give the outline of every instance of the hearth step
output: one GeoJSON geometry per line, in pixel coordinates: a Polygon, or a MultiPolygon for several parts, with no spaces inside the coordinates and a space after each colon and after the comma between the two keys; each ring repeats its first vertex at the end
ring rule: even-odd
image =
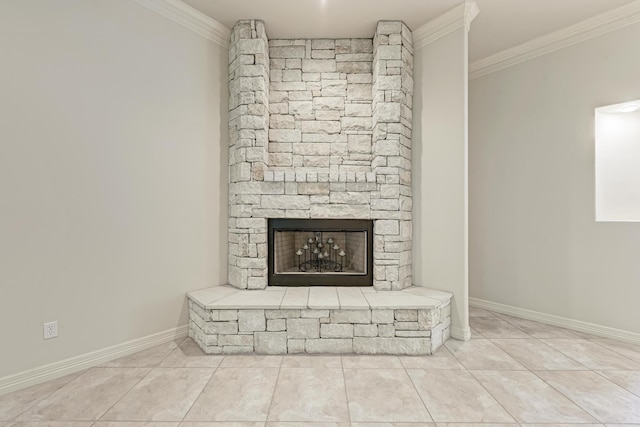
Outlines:
{"type": "Polygon", "coordinates": [[[377,291],[371,287],[298,287],[292,288],[270,287],[264,290],[241,290],[227,285],[188,292],[190,318],[189,334],[207,354],[233,354],[240,353],[281,354],[304,353],[430,355],[450,337],[450,302],[453,294],[416,286],[399,291],[377,291]]]}

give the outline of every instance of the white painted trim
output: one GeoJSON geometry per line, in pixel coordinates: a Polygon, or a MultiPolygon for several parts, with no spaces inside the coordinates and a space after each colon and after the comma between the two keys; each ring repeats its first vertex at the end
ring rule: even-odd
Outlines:
{"type": "Polygon", "coordinates": [[[640,0],[635,1],[565,28],[548,34],[511,48],[505,50],[476,61],[470,64],[469,79],[474,79],[482,76],[535,58],[584,41],[625,27],[640,22],[640,0]]]}
{"type": "Polygon", "coordinates": [[[469,327],[465,328],[462,328],[451,326],[451,336],[452,338],[464,341],[469,341],[471,338],[471,331],[469,327]]]}
{"type": "Polygon", "coordinates": [[[586,333],[607,338],[623,341],[635,344],[640,344],[640,334],[632,332],[568,318],[502,304],[471,297],[469,300],[471,306],[480,308],[516,317],[535,321],[546,324],[586,333]]]}
{"type": "Polygon", "coordinates": [[[8,376],[0,378],[0,395],[57,378],[119,358],[161,344],[176,340],[187,336],[188,326],[184,325],[179,327],[123,343],[49,364],[8,376]]]}
{"type": "Polygon", "coordinates": [[[479,9],[475,1],[468,1],[457,6],[423,25],[412,32],[413,38],[413,47],[416,49],[423,47],[444,36],[460,28],[466,28],[468,32],[472,20],[479,14],[479,9]]]}
{"type": "Polygon", "coordinates": [[[133,0],[137,3],[177,23],[214,42],[225,48],[229,48],[230,36],[230,30],[223,25],[212,18],[199,11],[179,0],[133,0]]]}

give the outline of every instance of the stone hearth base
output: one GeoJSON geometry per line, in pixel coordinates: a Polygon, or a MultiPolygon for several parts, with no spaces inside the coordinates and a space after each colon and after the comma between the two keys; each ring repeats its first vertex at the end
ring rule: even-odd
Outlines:
{"type": "Polygon", "coordinates": [[[259,353],[266,354],[309,353],[427,355],[438,349],[450,337],[450,304],[451,294],[422,287],[411,287],[401,291],[377,291],[372,288],[345,288],[325,287],[303,288],[269,288],[265,290],[241,290],[227,286],[219,286],[188,293],[190,315],[189,334],[207,354],[259,353]]]}

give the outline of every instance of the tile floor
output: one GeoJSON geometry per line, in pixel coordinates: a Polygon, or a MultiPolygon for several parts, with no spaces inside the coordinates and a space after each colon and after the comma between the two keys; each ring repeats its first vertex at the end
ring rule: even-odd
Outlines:
{"type": "Polygon", "coordinates": [[[351,426],[356,427],[465,426],[569,426],[640,426],[640,347],[472,308],[471,312],[472,340],[467,343],[451,340],[433,356],[407,357],[385,356],[207,356],[189,339],[163,345],[116,360],[101,366],[0,397],[0,427],[202,427],[351,426]]]}

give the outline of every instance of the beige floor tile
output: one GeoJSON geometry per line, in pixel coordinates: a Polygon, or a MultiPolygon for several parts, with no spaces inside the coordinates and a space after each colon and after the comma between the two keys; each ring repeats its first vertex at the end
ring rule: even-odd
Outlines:
{"type": "Polygon", "coordinates": [[[428,422],[432,421],[417,392],[410,379],[404,370],[396,369],[344,369],[351,421],[364,422],[428,422]]]}
{"type": "Polygon", "coordinates": [[[486,339],[476,339],[465,342],[451,339],[445,343],[446,348],[468,369],[473,370],[524,370],[527,369],[490,341],[486,339]]]}
{"type": "Polygon", "coordinates": [[[470,318],[485,317],[494,318],[498,316],[494,313],[487,310],[483,309],[477,307],[469,306],[469,316],[470,318]]]}
{"type": "Polygon", "coordinates": [[[269,408],[278,375],[279,368],[224,368],[220,367],[216,371],[210,381],[185,418],[185,421],[266,421],[269,408]]]}
{"type": "Polygon", "coordinates": [[[543,339],[542,341],[571,358],[591,369],[602,370],[640,370],[640,363],[623,356],[596,343],[583,339],[543,339]]]}
{"type": "Polygon", "coordinates": [[[394,422],[372,423],[361,423],[357,422],[355,423],[351,423],[351,427],[435,427],[437,424],[424,422],[418,423],[410,423],[394,422]]]}
{"type": "Polygon", "coordinates": [[[524,332],[535,338],[580,338],[577,334],[570,330],[554,326],[548,325],[533,321],[510,316],[502,315],[501,318],[524,332]]]}
{"type": "Polygon", "coordinates": [[[516,422],[504,409],[482,386],[468,371],[460,370],[422,370],[408,369],[407,371],[411,379],[434,421],[439,422],[496,422],[501,423],[516,422]]]}
{"type": "Polygon", "coordinates": [[[531,338],[530,336],[515,327],[506,321],[496,318],[476,317],[478,318],[470,318],[470,324],[473,328],[481,333],[485,338],[531,338]]]}
{"type": "Polygon", "coordinates": [[[280,367],[284,356],[268,355],[230,355],[225,357],[219,366],[222,367],[235,367],[239,368],[250,367],[259,367],[263,368],[272,367],[280,367]]]}
{"type": "Polygon", "coordinates": [[[589,333],[573,330],[571,331],[575,334],[578,335],[579,338],[586,339],[600,339],[603,337],[589,333]]]}
{"type": "MultiPolygon", "coordinates": [[[[456,423],[439,423],[435,423],[437,427],[495,427],[511,427],[518,426],[521,424],[513,423],[456,423]]],[[[547,425],[546,427],[552,427],[547,425]]],[[[583,426],[585,425],[580,425],[583,426]]]]}
{"type": "Polygon", "coordinates": [[[93,424],[92,427],[179,427],[180,422],[168,422],[144,421],[140,422],[128,421],[100,421],[93,424]]]}
{"type": "Polygon", "coordinates": [[[18,422],[0,423],[0,427],[89,427],[93,425],[93,422],[79,421],[28,421],[24,422],[18,422]]]}
{"type": "Polygon", "coordinates": [[[606,379],[594,372],[586,371],[536,371],[537,375],[575,402],[601,422],[612,423],[640,423],[640,398],[606,379]]]}
{"type": "Polygon", "coordinates": [[[587,368],[562,354],[538,339],[492,339],[491,341],[519,362],[528,368],[534,370],[586,370],[587,368]]]}
{"type": "Polygon", "coordinates": [[[343,355],[342,358],[343,368],[363,368],[402,369],[403,367],[398,356],[386,355],[343,355]]]}
{"type": "Polygon", "coordinates": [[[214,371],[213,369],[199,368],[156,368],[127,394],[112,408],[103,416],[101,420],[122,421],[181,421],[211,377],[214,371]]]}
{"type": "Polygon", "coordinates": [[[403,365],[407,369],[465,369],[445,346],[441,346],[434,354],[426,356],[401,356],[400,359],[403,365]]]}
{"type": "Polygon", "coordinates": [[[281,368],[268,417],[268,421],[325,422],[349,422],[349,417],[343,372],[339,369],[329,368],[286,368],[281,368]]]}
{"type": "Polygon", "coordinates": [[[180,424],[180,427],[264,427],[266,423],[262,422],[184,422],[180,424]]]}
{"type": "Polygon", "coordinates": [[[290,368],[294,367],[301,368],[342,368],[342,363],[340,355],[313,355],[305,354],[303,355],[288,355],[283,357],[282,362],[282,367],[286,367],[290,368]]]}
{"type": "Polygon", "coordinates": [[[19,417],[22,421],[55,420],[64,420],[83,421],[96,420],[112,406],[150,372],[150,369],[142,368],[92,368],[61,388],[19,417]]]}
{"type": "Polygon", "coordinates": [[[471,339],[485,338],[480,332],[473,328],[470,328],[471,334],[471,339]]]}
{"type": "Polygon", "coordinates": [[[624,342],[608,339],[596,339],[591,340],[615,352],[635,361],[640,362],[640,346],[624,342]]]}
{"type": "Polygon", "coordinates": [[[118,368],[122,367],[137,368],[153,368],[159,366],[163,359],[169,355],[183,340],[173,341],[153,347],[152,348],[128,355],[100,365],[102,367],[107,367],[118,368]]]}
{"type": "Polygon", "coordinates": [[[553,388],[529,371],[473,371],[472,374],[503,407],[520,423],[592,423],[597,421],[553,388]]]}
{"type": "Polygon", "coordinates": [[[351,423],[345,422],[330,422],[326,423],[322,422],[267,422],[265,427],[349,427],[351,423]]]}
{"type": "Polygon", "coordinates": [[[11,421],[22,413],[49,396],[57,390],[79,376],[83,372],[79,372],[56,379],[52,380],[20,390],[0,396],[0,421],[11,421]]]}
{"type": "Polygon", "coordinates": [[[552,424],[521,424],[522,427],[601,427],[604,425],[599,423],[595,424],[590,423],[588,424],[581,424],[583,423],[578,424],[572,423],[574,424],[560,423],[562,424],[554,423],[552,424]]]}
{"type": "Polygon", "coordinates": [[[599,371],[599,374],[604,376],[615,383],[629,391],[640,397],[640,371],[599,371]]]}
{"type": "Polygon", "coordinates": [[[160,366],[165,367],[206,368],[216,368],[224,358],[224,356],[211,355],[205,354],[202,350],[191,338],[185,340],[163,360],[160,366]]]}

